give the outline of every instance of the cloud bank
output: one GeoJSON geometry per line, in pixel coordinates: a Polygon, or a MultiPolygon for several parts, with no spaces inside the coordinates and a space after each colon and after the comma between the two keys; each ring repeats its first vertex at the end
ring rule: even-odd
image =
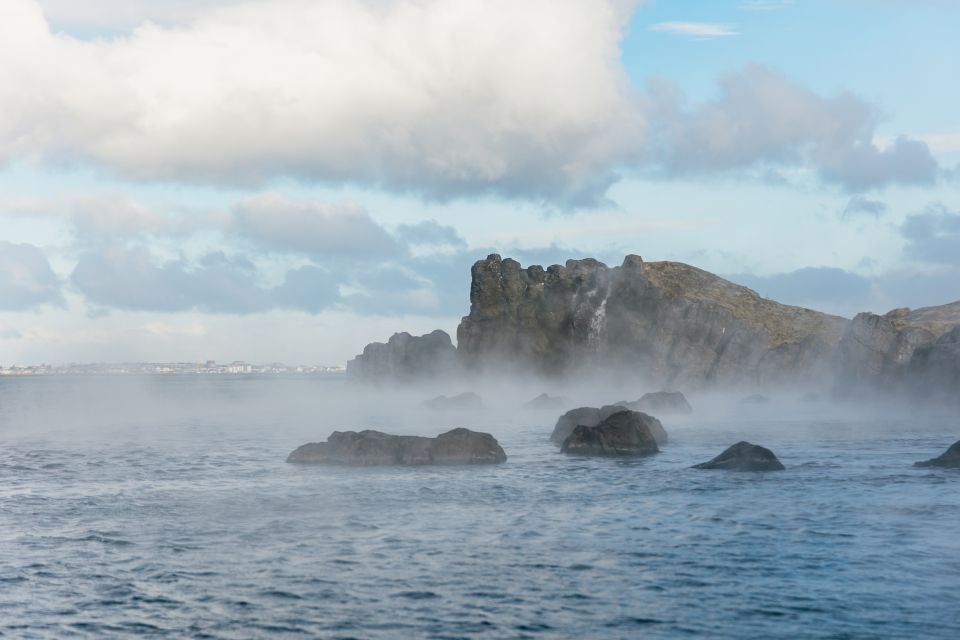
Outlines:
{"type": "MultiPolygon", "coordinates": [[[[280,177],[416,194],[431,200],[492,195],[563,205],[597,204],[625,171],[650,170],[671,176],[809,168],[823,181],[856,193],[892,184],[930,184],[942,173],[925,142],[902,136],[882,145],[875,139],[878,111],[852,94],[821,96],[764,67],[752,66],[721,79],[718,99],[691,106],[679,88],[667,81],[652,81],[645,93],[631,85],[620,58],[620,44],[638,0],[288,0],[168,5],[166,26],[147,22],[121,36],[88,40],[52,32],[37,0],[5,0],[0,29],[0,162],[31,162],[57,166],[88,162],[132,179],[258,186],[280,177]]],[[[657,29],[697,35],[727,35],[731,29],[704,23],[663,23],[657,29]]],[[[48,0],[47,9],[69,23],[70,8],[48,0]]],[[[131,17],[145,10],[141,3],[130,6],[131,17]]]]}

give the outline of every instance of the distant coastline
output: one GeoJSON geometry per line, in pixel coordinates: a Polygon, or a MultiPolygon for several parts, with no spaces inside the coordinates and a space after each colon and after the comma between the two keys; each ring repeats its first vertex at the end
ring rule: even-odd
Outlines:
{"type": "Polygon", "coordinates": [[[345,374],[345,366],[299,365],[288,365],[281,363],[253,364],[242,361],[220,364],[213,361],[199,362],[152,363],[144,362],[103,363],[72,363],[64,365],[37,365],[0,367],[0,376],[99,375],[312,375],[335,376],[345,374]]]}

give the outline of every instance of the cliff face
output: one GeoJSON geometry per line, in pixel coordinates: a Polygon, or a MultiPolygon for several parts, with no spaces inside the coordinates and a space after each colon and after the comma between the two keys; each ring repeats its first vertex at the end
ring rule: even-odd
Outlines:
{"type": "Polygon", "coordinates": [[[917,389],[930,389],[937,386],[950,386],[957,391],[957,373],[960,369],[960,345],[956,344],[960,336],[960,301],[946,305],[916,309],[896,309],[882,316],[871,313],[858,314],[846,330],[838,348],[839,389],[844,392],[851,392],[861,389],[883,389],[907,386],[917,389]]]}
{"type": "Polygon", "coordinates": [[[567,261],[565,266],[522,268],[518,262],[494,254],[476,263],[472,268],[471,310],[458,327],[458,346],[464,365],[476,369],[508,363],[546,375],[559,375],[624,367],[658,384],[729,384],[822,379],[847,323],[845,319],[764,299],[751,290],[685,264],[666,262],[644,263],[638,256],[628,256],[620,267],[611,268],[593,259],[567,261]]]}
{"type": "Polygon", "coordinates": [[[450,336],[445,331],[437,330],[425,335],[415,337],[406,332],[396,333],[385,343],[371,343],[364,348],[363,353],[347,363],[347,375],[357,379],[400,381],[434,377],[450,373],[457,367],[457,350],[452,344],[450,336]]]}

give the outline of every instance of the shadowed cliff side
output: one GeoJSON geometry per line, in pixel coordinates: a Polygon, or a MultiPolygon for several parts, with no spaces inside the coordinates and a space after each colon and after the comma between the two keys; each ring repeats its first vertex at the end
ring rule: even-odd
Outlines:
{"type": "Polygon", "coordinates": [[[838,389],[843,395],[865,390],[888,390],[908,387],[917,394],[936,393],[940,390],[956,392],[960,389],[960,301],[945,305],[915,309],[895,309],[882,316],[871,313],[860,313],[852,321],[844,334],[838,349],[838,389]]]}
{"type": "Polygon", "coordinates": [[[644,263],[638,256],[627,256],[620,267],[610,268],[594,259],[570,260],[563,266],[522,268],[518,262],[492,254],[472,267],[471,310],[458,327],[458,351],[467,369],[480,370],[506,362],[550,377],[622,367],[655,383],[696,385],[821,380],[831,369],[831,359],[848,320],[764,299],[751,290],[685,264],[669,262],[644,263]]]}

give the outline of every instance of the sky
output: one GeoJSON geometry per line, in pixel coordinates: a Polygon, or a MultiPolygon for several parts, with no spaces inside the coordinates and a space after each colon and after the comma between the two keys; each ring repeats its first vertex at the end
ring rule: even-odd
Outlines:
{"type": "Polygon", "coordinates": [[[960,44],[960,3],[947,0],[113,0],[0,0],[0,366],[79,362],[236,360],[337,365],[396,331],[454,330],[469,308],[469,265],[495,251],[530,266],[592,256],[616,266],[626,254],[693,264],[750,287],[768,298],[843,315],[940,304],[960,299],[960,44]]]}

